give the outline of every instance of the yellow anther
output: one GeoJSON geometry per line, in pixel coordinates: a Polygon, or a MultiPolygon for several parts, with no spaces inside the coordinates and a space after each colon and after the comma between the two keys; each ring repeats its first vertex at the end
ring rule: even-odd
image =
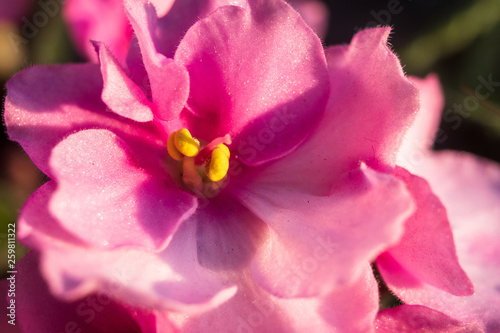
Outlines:
{"type": "Polygon", "coordinates": [[[220,143],[222,144],[217,145],[216,149],[218,148],[223,150],[223,151],[226,155],[229,160],[230,155],[230,151],[228,147],[224,144],[220,143]]]}
{"type": "Polygon", "coordinates": [[[175,146],[180,153],[184,155],[189,157],[193,157],[197,155],[199,151],[200,142],[192,137],[190,133],[187,129],[179,129],[175,134],[174,140],[175,146]]]}
{"type": "Polygon", "coordinates": [[[183,154],[176,148],[175,143],[175,138],[177,131],[174,131],[169,137],[167,143],[167,150],[169,154],[174,160],[181,161],[183,158],[183,154]]]}
{"type": "Polygon", "coordinates": [[[219,144],[212,152],[210,161],[206,166],[206,173],[209,179],[215,182],[222,180],[227,174],[229,167],[229,161],[230,153],[228,147],[223,144],[219,144]]]}

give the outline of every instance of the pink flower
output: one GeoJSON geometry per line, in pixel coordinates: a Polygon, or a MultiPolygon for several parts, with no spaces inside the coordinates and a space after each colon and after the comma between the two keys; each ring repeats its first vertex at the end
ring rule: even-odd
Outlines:
{"type": "MultiPolygon", "coordinates": [[[[457,255],[461,265],[471,280],[474,287],[474,295],[463,297],[456,293],[446,293],[437,281],[418,279],[418,272],[406,266],[395,268],[394,262],[388,261],[384,258],[377,261],[381,273],[391,290],[407,304],[422,305],[435,310],[440,311],[462,325],[478,325],[486,332],[498,332],[500,328],[500,246],[500,167],[496,164],[465,153],[451,152],[431,152],[430,147],[434,137],[437,132],[443,104],[443,97],[436,77],[431,76],[424,80],[414,80],[421,90],[422,107],[415,122],[409,132],[398,158],[398,163],[426,180],[442,203],[440,210],[443,218],[448,217],[453,235],[448,237],[455,240],[457,255]]],[[[393,316],[392,311],[388,311],[382,315],[383,322],[393,316]]],[[[403,311],[411,315],[416,307],[403,311]]],[[[416,245],[421,252],[421,245],[416,245]]],[[[420,311],[433,311],[429,309],[420,311]]],[[[446,281],[446,277],[440,280],[446,281]]]]}
{"type": "Polygon", "coordinates": [[[403,182],[391,175],[405,128],[410,125],[419,106],[415,87],[406,79],[396,56],[387,48],[388,28],[367,30],[357,34],[349,46],[332,47],[324,51],[320,41],[291,7],[280,1],[251,1],[247,7],[224,6],[196,23],[177,39],[166,33],[151,4],[132,0],[124,2],[143,58],[143,77],[137,62],[130,77],[104,44],[95,42],[100,64],[34,67],[20,73],[8,83],[5,119],[10,137],[20,143],[40,169],[52,178],[29,199],[19,220],[19,238],[40,252],[40,270],[54,296],[71,302],[104,289],[111,283],[122,286],[114,296],[118,301],[168,312],[169,321],[186,331],[223,331],[258,327],[258,331],[328,330],[334,327],[341,331],[364,332],[371,328],[378,308],[377,289],[368,262],[401,237],[404,222],[414,211],[413,201],[403,182]]]}

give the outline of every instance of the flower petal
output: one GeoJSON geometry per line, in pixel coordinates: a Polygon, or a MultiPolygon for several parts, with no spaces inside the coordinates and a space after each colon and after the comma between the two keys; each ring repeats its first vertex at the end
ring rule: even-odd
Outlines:
{"type": "Polygon", "coordinates": [[[287,0],[300,14],[304,20],[322,40],[325,38],[328,31],[329,19],[329,12],[328,8],[325,3],[320,1],[314,0],[287,0]]]}
{"type": "Polygon", "coordinates": [[[394,285],[399,288],[411,287],[418,283],[427,283],[452,294],[459,296],[471,295],[474,287],[458,262],[452,233],[445,208],[439,199],[433,193],[427,182],[423,179],[413,175],[401,168],[396,168],[396,175],[406,183],[408,189],[413,195],[417,208],[416,212],[405,222],[405,231],[399,243],[382,254],[377,260],[377,264],[383,275],[390,281],[390,286],[394,285]],[[408,279],[408,273],[412,278],[408,279]]]}
{"type": "MultiPolygon", "coordinates": [[[[179,42],[190,27],[198,20],[205,17],[212,12],[221,6],[228,5],[237,5],[242,7],[246,7],[246,0],[190,0],[174,1],[171,8],[166,15],[162,17],[162,10],[158,6],[167,6],[164,0],[156,0],[152,2],[155,7],[159,17],[156,28],[149,32],[154,34],[152,39],[158,52],[169,58],[173,58],[179,42]]],[[[150,88],[148,76],[143,61],[137,37],[133,36],[127,57],[127,64],[133,80],[146,91],[150,88]]]]}
{"type": "Polygon", "coordinates": [[[200,311],[220,304],[231,297],[236,292],[225,280],[218,277],[198,264],[196,223],[187,221],[179,228],[167,249],[160,253],[122,248],[111,251],[88,247],[60,226],[58,222],[47,212],[47,202],[50,195],[55,189],[55,183],[51,181],[40,188],[30,199],[23,209],[19,224],[19,240],[33,248],[43,251],[44,274],[51,289],[57,296],[70,300],[78,299],[100,290],[109,291],[116,298],[142,306],[157,307],[164,310],[187,311],[200,311]]]}
{"type": "MultiPolygon", "coordinates": [[[[93,40],[102,42],[108,46],[115,57],[123,64],[125,59],[129,45],[132,32],[126,16],[122,9],[122,0],[110,0],[106,1],[98,0],[66,0],[63,7],[65,18],[73,35],[79,50],[92,60],[97,61],[97,57],[94,49],[90,41],[93,40]]],[[[57,11],[59,11],[59,1],[57,11]]]]}
{"type": "Polygon", "coordinates": [[[394,308],[386,309],[378,313],[376,322],[377,332],[384,333],[416,332],[441,333],[475,332],[479,333],[483,331],[477,323],[462,323],[442,313],[423,306],[413,305],[404,305],[394,308]]]}
{"type": "Polygon", "coordinates": [[[46,175],[53,178],[48,162],[52,148],[65,137],[79,130],[91,128],[105,128],[119,134],[140,158],[142,166],[152,169],[158,168],[158,162],[164,153],[164,143],[157,128],[150,123],[142,124],[126,119],[106,110],[106,105],[101,101],[102,85],[102,78],[98,65],[88,64],[84,65],[36,66],[25,70],[13,77],[7,84],[7,93],[4,117],[10,139],[19,142],[34,162],[46,175]],[[144,145],[148,147],[146,155],[144,145]]]}
{"type": "Polygon", "coordinates": [[[387,39],[390,32],[389,28],[378,28],[363,31],[355,35],[349,46],[332,47],[326,50],[330,75],[331,89],[329,104],[324,118],[308,140],[286,158],[278,160],[261,171],[269,178],[273,178],[275,183],[287,187],[299,187],[311,193],[325,195],[338,179],[335,175],[340,175],[357,167],[360,161],[364,161],[371,167],[384,170],[395,165],[396,159],[395,153],[399,149],[405,128],[409,127],[419,106],[418,91],[404,75],[398,59],[387,45],[387,39]],[[305,171],[308,177],[300,177],[305,171]]]}
{"type": "Polygon", "coordinates": [[[98,53],[104,85],[102,95],[103,102],[114,112],[124,117],[140,122],[147,122],[153,120],[153,114],[151,110],[151,105],[142,91],[127,75],[121,65],[116,61],[107,48],[101,43],[95,42],[95,46],[98,53]]]}
{"type": "Polygon", "coordinates": [[[183,0],[174,2],[170,11],[163,18],[160,12],[158,12],[159,19],[155,37],[157,50],[168,58],[173,58],[177,47],[187,31],[193,25],[199,20],[204,18],[220,7],[229,5],[233,6],[237,6],[245,8],[247,4],[247,0],[183,0]]]}
{"type": "Polygon", "coordinates": [[[156,107],[154,111],[155,115],[161,119],[167,121],[176,118],[183,108],[189,95],[189,76],[185,68],[172,60],[157,52],[154,41],[154,34],[157,24],[157,18],[155,8],[149,1],[143,0],[125,0],[124,4],[131,23],[133,27],[139,43],[144,63],[148,76],[152,94],[153,102],[156,107]]]}
{"type": "Polygon", "coordinates": [[[441,152],[429,157],[418,167],[418,174],[427,179],[435,192],[442,201],[448,213],[456,245],[457,253],[460,263],[474,284],[475,295],[464,297],[456,297],[427,284],[413,287],[399,287],[393,283],[390,275],[381,272],[392,291],[407,304],[420,304],[440,311],[456,319],[467,321],[479,320],[487,332],[495,332],[500,330],[500,215],[500,165],[470,155],[450,152],[441,152]]]}
{"type": "Polygon", "coordinates": [[[105,332],[146,332],[155,333],[156,320],[153,312],[120,304],[114,301],[108,294],[100,293],[90,295],[85,298],[68,303],[57,299],[51,295],[38,269],[39,262],[37,253],[30,252],[16,264],[16,307],[19,325],[23,332],[39,333],[52,332],[105,332]]]}
{"type": "Polygon", "coordinates": [[[424,79],[410,78],[411,82],[420,90],[420,108],[414,121],[405,136],[397,157],[397,165],[403,167],[409,171],[413,172],[418,169],[418,164],[429,154],[435,138],[440,123],[442,110],[444,105],[444,96],[437,76],[430,74],[424,79]]]}
{"type": "Polygon", "coordinates": [[[25,204],[21,212],[18,222],[18,239],[25,245],[37,249],[41,249],[52,244],[61,242],[84,246],[85,243],[76,235],[67,230],[54,218],[49,210],[49,203],[57,188],[56,182],[51,180],[40,187],[28,200],[25,204]]]}
{"type": "Polygon", "coordinates": [[[205,206],[200,207],[192,219],[196,220],[196,236],[198,260],[202,266],[215,271],[238,271],[243,268],[248,267],[263,239],[267,231],[267,226],[257,217],[233,198],[224,194],[222,194],[216,197],[208,199],[205,206]]]}
{"type": "Polygon", "coordinates": [[[257,165],[284,155],[301,143],[317,123],[323,114],[329,91],[328,75],[321,42],[291,7],[280,1],[270,1],[258,6],[251,1],[250,9],[229,6],[220,8],[205,19],[199,21],[188,31],[178,47],[174,59],[187,67],[190,76],[191,90],[188,105],[194,114],[187,120],[196,136],[207,141],[228,134],[233,138],[233,149],[240,160],[249,165],[257,165]]]}
{"type": "Polygon", "coordinates": [[[42,272],[53,293],[59,297],[70,300],[78,299],[99,290],[107,292],[116,299],[125,300],[131,304],[143,307],[153,308],[160,311],[179,311],[185,314],[203,311],[218,306],[232,297],[236,293],[236,288],[210,271],[200,266],[197,261],[196,236],[196,224],[186,222],[178,230],[169,246],[163,252],[157,253],[131,248],[122,248],[110,251],[64,245],[46,248],[42,256],[42,272]]]}
{"type": "Polygon", "coordinates": [[[322,121],[332,126],[325,130],[329,130],[334,134],[330,136],[329,149],[325,149],[331,155],[340,157],[328,159],[329,164],[336,160],[345,164],[353,164],[360,160],[393,167],[397,159],[395,153],[401,144],[406,127],[410,125],[414,118],[419,106],[418,91],[405,76],[397,56],[386,46],[391,28],[377,28],[362,31],[356,34],[348,48],[342,47],[334,47],[327,50],[327,58],[331,75],[332,91],[326,119],[322,121]]]}
{"type": "Polygon", "coordinates": [[[159,17],[161,17],[167,14],[173,5],[175,1],[173,0],[151,0],[151,3],[155,6],[156,12],[157,12],[159,17]]]}
{"type": "Polygon", "coordinates": [[[392,176],[378,173],[362,165],[361,169],[353,170],[326,196],[318,196],[274,185],[271,179],[257,178],[243,188],[234,191],[242,203],[270,226],[270,234],[265,243],[261,245],[253,264],[252,270],[257,282],[272,294],[285,297],[303,297],[329,293],[337,285],[349,283],[358,278],[364,263],[372,259],[382,249],[397,242],[402,232],[403,222],[413,211],[413,204],[402,183],[392,176]]]}
{"type": "Polygon", "coordinates": [[[54,148],[51,158],[51,166],[59,187],[51,200],[49,206],[52,213],[68,231],[96,247],[111,248],[122,246],[138,246],[154,250],[159,250],[165,247],[179,225],[196,210],[196,199],[184,191],[174,188],[168,188],[162,180],[152,176],[137,166],[126,144],[117,136],[107,130],[84,130],[71,135],[54,148]]]}
{"type": "Polygon", "coordinates": [[[170,314],[169,317],[182,332],[264,332],[301,332],[305,331],[318,332],[344,332],[363,333],[371,330],[378,307],[378,297],[377,284],[371,271],[370,266],[366,264],[361,277],[353,284],[339,289],[322,298],[306,298],[284,299],[273,296],[264,290],[252,279],[250,274],[238,274],[238,293],[231,299],[219,307],[208,312],[187,317],[181,314],[170,314]]]}

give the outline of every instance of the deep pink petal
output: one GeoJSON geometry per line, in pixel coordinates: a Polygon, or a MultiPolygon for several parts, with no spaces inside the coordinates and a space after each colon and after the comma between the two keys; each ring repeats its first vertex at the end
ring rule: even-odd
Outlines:
{"type": "Polygon", "coordinates": [[[170,318],[174,321],[182,332],[260,332],[264,333],[287,332],[346,332],[361,333],[370,332],[378,307],[378,299],[377,284],[369,267],[366,263],[361,277],[354,284],[341,288],[322,298],[306,298],[282,299],[271,295],[257,285],[248,274],[240,274],[238,280],[239,291],[232,299],[217,308],[205,313],[188,317],[181,314],[170,314],[170,318]]]}
{"type": "Polygon", "coordinates": [[[395,153],[399,149],[405,128],[409,127],[419,106],[417,90],[405,77],[398,59],[387,46],[389,27],[366,30],[356,34],[349,46],[332,47],[326,50],[332,86],[329,104],[324,118],[309,139],[288,157],[275,162],[262,171],[277,184],[288,187],[299,187],[316,194],[326,194],[338,179],[334,175],[339,175],[357,167],[360,161],[367,161],[371,167],[394,166],[396,159],[395,153]],[[305,172],[308,177],[301,177],[305,172]]]}
{"type": "Polygon", "coordinates": [[[42,273],[54,294],[69,300],[81,298],[98,290],[109,292],[114,298],[124,300],[134,305],[143,306],[161,311],[179,311],[185,313],[200,312],[218,306],[233,296],[237,290],[231,283],[199,265],[197,260],[196,223],[185,222],[178,230],[169,246],[163,252],[157,253],[131,248],[124,248],[108,251],[91,248],[76,247],[64,244],[46,248],[42,255],[42,273]]]}
{"type": "Polygon", "coordinates": [[[439,127],[442,111],[444,104],[444,96],[437,76],[431,74],[424,79],[410,78],[411,82],[419,88],[420,98],[420,108],[414,121],[405,136],[397,157],[397,165],[403,167],[409,171],[413,172],[418,169],[418,165],[429,154],[439,127]]]}
{"type": "Polygon", "coordinates": [[[480,320],[487,332],[498,332],[500,328],[500,176],[500,168],[497,164],[479,159],[471,155],[448,152],[436,153],[419,166],[418,173],[428,180],[434,191],[446,207],[455,240],[457,252],[460,263],[472,281],[475,291],[474,295],[466,297],[453,296],[429,285],[425,285],[405,288],[393,283],[389,272],[381,272],[392,291],[408,304],[421,304],[440,311],[454,318],[464,321],[480,320]]]}
{"type": "Polygon", "coordinates": [[[195,211],[197,205],[195,198],[186,192],[176,188],[168,188],[162,179],[151,176],[136,164],[126,143],[110,131],[103,130],[85,130],[71,135],[56,146],[53,150],[50,163],[59,186],[51,200],[49,206],[52,213],[68,231],[96,247],[111,248],[122,246],[137,246],[157,250],[164,248],[179,225],[195,211]]]}
{"type": "Polygon", "coordinates": [[[157,23],[157,18],[154,6],[146,0],[126,0],[124,4],[131,23],[133,27],[139,43],[144,63],[148,76],[151,89],[153,102],[155,106],[154,112],[156,116],[163,120],[167,121],[176,118],[183,108],[189,95],[189,74],[183,66],[157,52],[153,38],[157,23]]]}
{"type": "Polygon", "coordinates": [[[386,309],[380,312],[377,316],[376,325],[376,332],[383,333],[411,333],[415,332],[438,333],[458,333],[462,332],[477,333],[484,332],[478,324],[473,322],[469,323],[464,323],[450,317],[442,313],[423,306],[413,305],[403,305],[395,308],[386,309]]]}
{"type": "Polygon", "coordinates": [[[146,97],[143,92],[127,75],[124,70],[105,46],[101,43],[96,43],[95,46],[99,56],[100,66],[104,84],[102,95],[103,102],[114,112],[124,117],[140,122],[153,121],[153,114],[151,110],[151,104],[146,97]]]}
{"type": "Polygon", "coordinates": [[[251,209],[255,214],[269,225],[270,233],[266,241],[259,249],[253,265],[253,272],[257,282],[274,295],[290,297],[294,296],[301,297],[328,293],[337,285],[351,282],[357,278],[365,262],[373,259],[377,252],[397,242],[402,233],[403,222],[413,211],[412,200],[401,182],[389,175],[380,174],[364,166],[347,174],[328,195],[321,196],[313,195],[296,189],[277,186],[273,183],[273,178],[257,178],[243,187],[234,190],[240,201],[251,209]]]}
{"type": "Polygon", "coordinates": [[[143,124],[128,120],[107,110],[106,105],[101,101],[102,81],[99,65],[66,65],[49,67],[41,66],[32,67],[19,73],[7,83],[7,92],[4,117],[10,139],[19,142],[37,166],[49,177],[53,177],[48,162],[51,151],[57,143],[70,134],[83,129],[94,128],[104,128],[112,131],[120,135],[134,151],[135,156],[142,166],[151,170],[156,168],[158,173],[164,173],[160,162],[165,154],[165,144],[156,127],[149,123],[143,124]]]}
{"type": "Polygon", "coordinates": [[[120,304],[113,300],[110,295],[103,292],[97,293],[75,301],[67,303],[57,299],[50,293],[38,270],[39,263],[38,256],[34,253],[29,253],[17,263],[16,286],[16,304],[17,316],[19,321],[18,325],[22,328],[23,332],[37,333],[56,332],[80,332],[84,333],[105,332],[134,332],[153,333],[157,332],[155,314],[149,310],[140,309],[120,304]]]}
{"type": "Polygon", "coordinates": [[[233,138],[232,149],[241,161],[250,165],[256,165],[286,154],[304,140],[322,116],[329,92],[328,76],[321,42],[291,7],[279,1],[270,1],[265,4],[250,6],[251,10],[230,6],[220,8],[205,19],[198,21],[186,34],[176,51],[175,60],[187,67],[190,76],[191,90],[188,104],[192,113],[187,119],[192,134],[207,141],[228,134],[233,138]]]}
{"type": "Polygon", "coordinates": [[[391,282],[391,286],[394,285],[399,288],[412,287],[419,284],[427,283],[452,294],[459,296],[471,295],[474,287],[458,262],[452,233],[445,208],[437,196],[433,194],[432,190],[424,179],[413,175],[401,168],[396,168],[396,175],[405,182],[414,199],[417,206],[416,212],[406,221],[404,234],[399,243],[381,255],[377,260],[378,267],[391,282]]]}
{"type": "MultiPolygon", "coordinates": [[[[121,0],[67,0],[64,4],[64,15],[79,50],[92,60],[97,61],[97,57],[90,41],[93,40],[103,42],[111,51],[116,58],[123,64],[128,50],[132,33],[131,28],[123,9],[121,0]]],[[[61,4],[57,3],[58,7],[61,4]]]]}

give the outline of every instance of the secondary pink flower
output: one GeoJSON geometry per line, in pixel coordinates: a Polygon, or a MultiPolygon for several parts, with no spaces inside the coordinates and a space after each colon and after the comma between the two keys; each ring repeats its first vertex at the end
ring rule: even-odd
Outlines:
{"type": "Polygon", "coordinates": [[[280,1],[252,1],[247,7],[224,6],[193,25],[179,43],[170,44],[152,6],[142,1],[126,1],[126,8],[139,44],[149,89],[137,85],[103,44],[95,43],[101,65],[88,64],[30,68],[9,81],[5,117],[10,137],[21,143],[38,167],[52,179],[37,191],[27,203],[20,218],[20,239],[41,252],[41,271],[55,296],[71,300],[82,298],[114,281],[124,287],[114,296],[125,302],[167,311],[198,312],[211,309],[231,299],[218,310],[190,316],[190,321],[171,315],[172,321],[182,329],[197,331],[213,320],[235,330],[241,323],[238,316],[256,310],[261,324],[244,317],[245,324],[273,331],[304,328],[313,325],[363,332],[371,327],[377,308],[376,286],[367,263],[382,250],[396,243],[402,234],[404,221],[413,211],[413,202],[402,182],[391,175],[404,128],[410,124],[418,107],[417,90],[405,77],[398,60],[386,45],[390,29],[372,29],[357,34],[349,46],[333,47],[324,52],[320,41],[291,7],[280,1]],[[220,143],[228,146],[230,157],[219,155],[221,165],[230,161],[228,176],[221,181],[212,181],[203,169],[213,170],[214,152],[220,143]],[[188,129],[199,142],[201,151],[195,158],[182,149],[179,142],[193,148],[197,141],[177,137],[179,129],[188,129]],[[358,298],[359,310],[344,312],[346,299],[358,298]],[[276,310],[267,317],[258,306],[271,302],[276,310]]]}
{"type": "Polygon", "coordinates": [[[421,88],[422,107],[418,117],[409,132],[398,158],[398,163],[427,180],[442,203],[442,214],[448,216],[453,234],[456,246],[459,261],[474,285],[474,295],[466,297],[457,297],[445,292],[434,283],[415,279],[415,271],[402,269],[395,270],[393,265],[388,266],[386,261],[378,261],[380,272],[391,289],[407,304],[417,304],[441,311],[450,317],[465,322],[478,322],[485,332],[497,332],[500,328],[500,255],[500,167],[496,164],[464,153],[452,152],[431,152],[430,147],[439,124],[443,98],[436,77],[430,77],[425,80],[414,80],[421,88]]]}

